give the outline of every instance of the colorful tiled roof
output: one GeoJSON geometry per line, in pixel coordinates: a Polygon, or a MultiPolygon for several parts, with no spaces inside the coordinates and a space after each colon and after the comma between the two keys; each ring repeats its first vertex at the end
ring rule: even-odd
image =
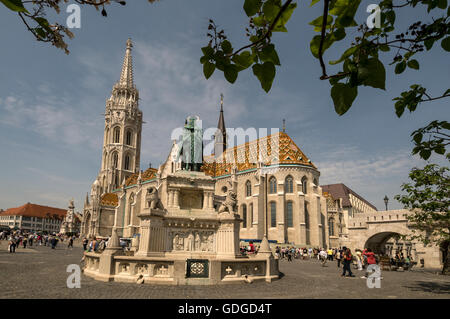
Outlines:
{"type": "Polygon", "coordinates": [[[118,195],[114,193],[106,193],[102,195],[101,200],[101,205],[111,206],[115,206],[114,207],[118,205],[118,195]]]}
{"type": "Polygon", "coordinates": [[[317,168],[306,156],[289,136],[283,132],[271,135],[227,149],[223,154],[224,158],[223,164],[214,162],[214,155],[208,156],[204,158],[202,169],[206,174],[215,177],[230,174],[233,166],[235,164],[239,172],[257,167],[257,162],[262,162],[266,165],[287,164],[300,164],[317,168]]]}
{"type": "Polygon", "coordinates": [[[34,217],[63,220],[66,214],[66,210],[52,207],[45,206],[29,203],[15,208],[11,208],[4,211],[0,212],[0,216],[21,216],[34,217]]]}
{"type": "MultiPolygon", "coordinates": [[[[154,178],[156,177],[156,174],[158,170],[155,168],[148,168],[147,170],[141,173],[142,180],[143,182],[154,178]]],[[[133,173],[135,174],[130,175],[126,181],[125,183],[127,187],[128,186],[137,184],[139,173],[133,173]]]]}

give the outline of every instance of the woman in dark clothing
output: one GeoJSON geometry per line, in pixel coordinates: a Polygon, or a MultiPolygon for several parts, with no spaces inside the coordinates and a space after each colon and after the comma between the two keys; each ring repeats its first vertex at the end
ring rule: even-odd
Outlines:
{"type": "Polygon", "coordinates": [[[342,274],[343,278],[346,274],[347,271],[349,277],[354,277],[353,273],[352,275],[350,264],[351,265],[353,257],[350,249],[347,249],[344,254],[343,259],[343,272],[342,274]]]}

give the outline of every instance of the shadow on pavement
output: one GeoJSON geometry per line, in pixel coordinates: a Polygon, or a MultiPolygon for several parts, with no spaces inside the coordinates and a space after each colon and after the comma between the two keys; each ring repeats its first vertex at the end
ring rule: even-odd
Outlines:
{"type": "Polygon", "coordinates": [[[412,286],[405,286],[405,287],[414,291],[419,291],[431,293],[442,294],[449,294],[450,296],[450,283],[427,282],[422,281],[421,281],[412,286]]]}

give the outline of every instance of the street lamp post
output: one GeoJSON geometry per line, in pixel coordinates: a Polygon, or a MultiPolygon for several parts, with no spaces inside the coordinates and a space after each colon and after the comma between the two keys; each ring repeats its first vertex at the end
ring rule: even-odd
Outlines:
{"type": "Polygon", "coordinates": [[[384,201],[386,208],[386,212],[388,209],[388,205],[389,197],[388,199],[387,195],[385,195],[384,200],[384,201]]]}

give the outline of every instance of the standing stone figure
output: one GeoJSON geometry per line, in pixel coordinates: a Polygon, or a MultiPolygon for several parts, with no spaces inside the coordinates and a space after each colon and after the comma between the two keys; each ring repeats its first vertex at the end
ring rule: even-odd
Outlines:
{"type": "Polygon", "coordinates": [[[201,126],[201,119],[197,116],[189,116],[186,120],[181,139],[177,158],[179,159],[181,155],[182,166],[184,170],[191,171],[200,171],[200,168],[203,162],[203,132],[201,126]]]}

